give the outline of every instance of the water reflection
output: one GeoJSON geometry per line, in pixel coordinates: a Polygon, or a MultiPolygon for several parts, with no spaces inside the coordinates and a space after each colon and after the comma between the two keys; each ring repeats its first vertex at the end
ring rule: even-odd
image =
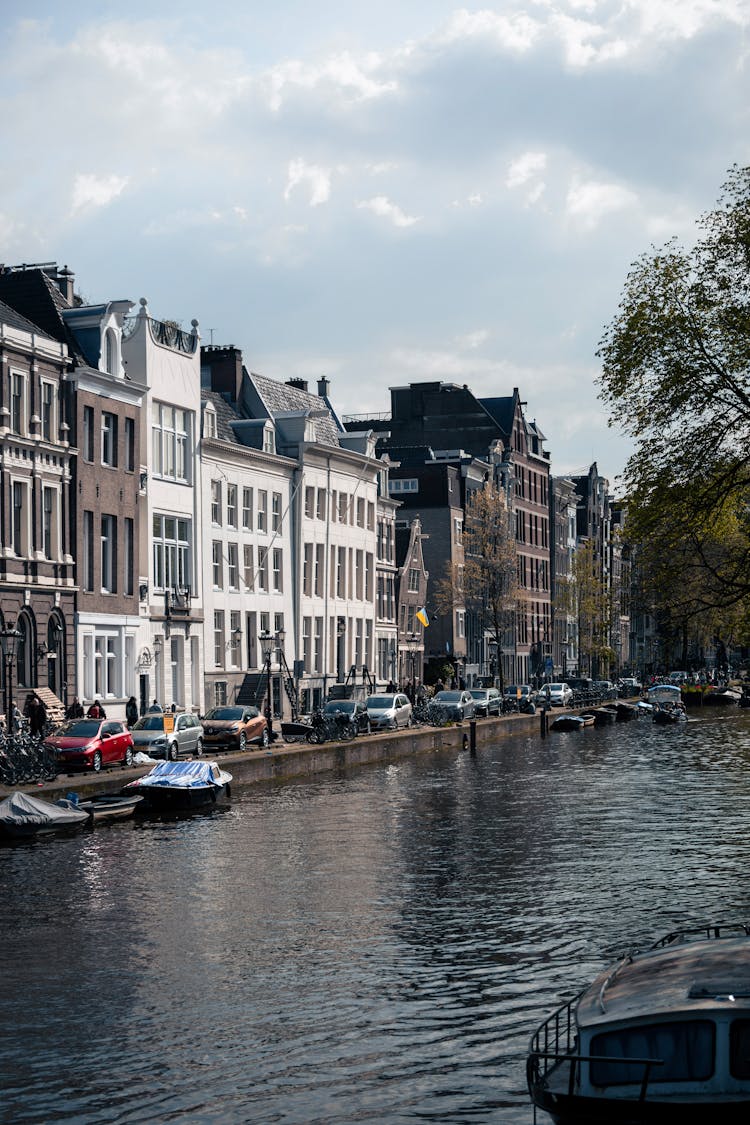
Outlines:
{"type": "Polygon", "coordinates": [[[0,887],[6,907],[0,926],[4,964],[0,1017],[6,1032],[4,1117],[15,1122],[364,1122],[531,1122],[522,1066],[528,1039],[537,1022],[622,948],[650,940],[678,924],[750,915],[748,890],[750,721],[739,711],[664,729],[640,722],[503,743],[477,754],[437,754],[320,780],[255,788],[233,786],[233,803],[219,815],[111,826],[84,835],[0,850],[0,887]]]}

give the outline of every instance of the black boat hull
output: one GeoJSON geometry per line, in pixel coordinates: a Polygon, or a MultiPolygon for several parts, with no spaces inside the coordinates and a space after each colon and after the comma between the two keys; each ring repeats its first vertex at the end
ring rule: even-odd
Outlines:
{"type": "Polygon", "coordinates": [[[740,1125],[750,1120],[750,1099],[719,1102],[688,1102],[606,1098],[583,1097],[575,1095],[562,1095],[538,1090],[531,1096],[536,1106],[550,1115],[555,1125],[740,1125]]]}

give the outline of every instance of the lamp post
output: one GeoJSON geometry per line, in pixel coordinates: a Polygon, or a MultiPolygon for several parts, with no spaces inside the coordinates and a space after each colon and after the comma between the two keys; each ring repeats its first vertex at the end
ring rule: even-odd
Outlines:
{"type": "Polygon", "coordinates": [[[271,687],[270,677],[271,669],[271,659],[275,642],[274,637],[267,629],[259,634],[259,639],[266,675],[266,716],[268,733],[270,738],[272,734],[273,719],[272,710],[271,687]]]}
{"type": "Polygon", "coordinates": [[[15,658],[16,646],[18,640],[22,635],[20,631],[15,628],[13,624],[9,622],[0,631],[0,645],[2,649],[3,663],[5,675],[5,701],[6,731],[13,733],[13,697],[12,686],[13,666],[15,658]]]}
{"type": "Polygon", "coordinates": [[[158,698],[159,688],[159,683],[161,671],[162,637],[156,636],[153,643],[155,658],[155,673],[154,698],[158,698]]]}

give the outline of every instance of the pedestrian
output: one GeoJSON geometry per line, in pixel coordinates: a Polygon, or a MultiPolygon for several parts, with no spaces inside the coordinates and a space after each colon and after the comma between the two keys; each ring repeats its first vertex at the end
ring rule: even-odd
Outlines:
{"type": "Polygon", "coordinates": [[[40,698],[34,693],[29,693],[26,699],[26,703],[24,709],[24,714],[29,723],[29,731],[32,736],[39,736],[43,735],[45,729],[47,718],[46,707],[40,698]]]}
{"type": "Polygon", "coordinates": [[[438,678],[435,685],[435,692],[441,692],[446,689],[442,678],[438,678]]]}
{"type": "Polygon", "coordinates": [[[102,719],[102,710],[98,700],[96,698],[89,707],[86,713],[86,716],[93,719],[102,719]]]}
{"type": "Polygon", "coordinates": [[[84,716],[84,709],[77,696],[76,696],[66,710],[66,718],[70,720],[81,718],[84,716]]]}
{"type": "Polygon", "coordinates": [[[388,683],[386,690],[389,693],[395,693],[397,689],[395,684],[391,678],[388,683]]]}
{"type": "Polygon", "coordinates": [[[130,729],[138,720],[138,707],[135,697],[131,695],[126,704],[125,712],[126,722],[130,729]]]}
{"type": "Polygon", "coordinates": [[[156,699],[154,699],[152,705],[147,709],[147,713],[163,713],[163,709],[156,699]]]}

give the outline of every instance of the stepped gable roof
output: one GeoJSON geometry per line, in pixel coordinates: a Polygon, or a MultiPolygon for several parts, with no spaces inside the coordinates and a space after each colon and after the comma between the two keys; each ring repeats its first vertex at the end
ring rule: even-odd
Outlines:
{"type": "Polygon", "coordinates": [[[342,432],[334,420],[325,400],[319,396],[295,387],[253,373],[251,377],[260,396],[268,411],[270,417],[274,418],[278,415],[303,411],[323,412],[323,416],[313,418],[317,444],[339,447],[340,443],[339,436],[342,432]]]}
{"type": "Polygon", "coordinates": [[[202,400],[212,403],[215,409],[217,429],[217,437],[223,441],[237,443],[238,440],[231,424],[234,421],[240,420],[241,416],[238,412],[224,397],[220,392],[202,389],[201,394],[202,400]]]}
{"type": "Polygon", "coordinates": [[[60,290],[43,270],[39,268],[0,271],[0,298],[53,339],[68,345],[70,353],[80,357],[80,349],[75,340],[72,333],[68,332],[62,318],[62,310],[70,307],[60,290]]]}
{"type": "Polygon", "coordinates": [[[37,325],[0,299],[0,322],[12,328],[37,335],[43,336],[47,339],[53,339],[37,325]]]}

